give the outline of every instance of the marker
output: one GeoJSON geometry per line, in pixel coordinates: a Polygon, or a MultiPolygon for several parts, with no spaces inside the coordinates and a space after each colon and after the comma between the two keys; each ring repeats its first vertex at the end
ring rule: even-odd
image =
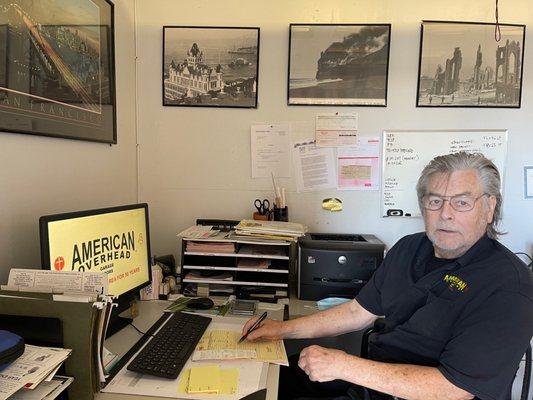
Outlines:
{"type": "Polygon", "coordinates": [[[259,327],[260,323],[266,318],[267,314],[267,312],[264,312],[259,318],[238,341],[239,345],[243,340],[245,340],[250,333],[259,327]]]}

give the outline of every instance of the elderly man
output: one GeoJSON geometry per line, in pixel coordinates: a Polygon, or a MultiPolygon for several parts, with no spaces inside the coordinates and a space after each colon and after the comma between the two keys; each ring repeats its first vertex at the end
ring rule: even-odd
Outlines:
{"type": "MultiPolygon", "coordinates": [[[[514,254],[496,240],[499,233],[496,228],[501,216],[500,176],[494,164],[482,155],[461,152],[434,158],[423,170],[417,185],[419,203],[425,224],[425,232],[406,236],[391,248],[382,264],[354,300],[323,312],[284,322],[265,320],[258,329],[249,334],[248,340],[287,338],[312,338],[337,335],[370,326],[380,315],[385,317],[382,329],[371,340],[369,347],[370,361],[341,351],[315,346],[306,347],[301,353],[297,365],[282,369],[280,380],[280,398],[306,398],[379,399],[396,397],[406,399],[509,399],[512,382],[520,361],[533,334],[533,284],[531,274],[514,254]]],[[[242,329],[245,333],[255,320],[251,319],[242,329]]]]}

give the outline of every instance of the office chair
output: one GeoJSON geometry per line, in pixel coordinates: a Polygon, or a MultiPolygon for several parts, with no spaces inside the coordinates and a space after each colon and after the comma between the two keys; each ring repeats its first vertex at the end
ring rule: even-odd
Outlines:
{"type": "MultiPolygon", "coordinates": [[[[531,344],[528,344],[525,354],[525,362],[524,373],[521,392],[520,400],[527,400],[531,381],[532,359],[532,351],[531,344]]],[[[369,359],[368,348],[369,340],[372,334],[381,332],[385,326],[383,318],[380,318],[375,321],[374,326],[366,329],[363,334],[361,344],[360,355],[362,358],[369,359]]]]}

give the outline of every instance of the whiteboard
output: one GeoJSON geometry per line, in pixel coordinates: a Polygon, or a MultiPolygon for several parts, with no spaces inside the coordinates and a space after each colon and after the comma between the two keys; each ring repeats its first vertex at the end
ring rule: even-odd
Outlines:
{"type": "Polygon", "coordinates": [[[382,187],[381,204],[382,216],[421,216],[416,193],[416,184],[423,168],[436,156],[462,151],[473,152],[481,152],[497,166],[503,181],[507,142],[507,130],[456,130],[454,131],[384,131],[382,144],[383,148],[382,157],[382,187]]]}

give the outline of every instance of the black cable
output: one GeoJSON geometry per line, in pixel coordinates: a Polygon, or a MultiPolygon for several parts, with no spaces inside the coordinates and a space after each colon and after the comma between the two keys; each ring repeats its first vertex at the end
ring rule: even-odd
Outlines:
{"type": "MultiPolygon", "coordinates": [[[[130,325],[139,333],[143,335],[146,335],[146,332],[143,332],[130,322],[129,325],[130,325]]],[[[148,335],[152,337],[154,336],[152,335],[148,335]]]]}
{"type": "Polygon", "coordinates": [[[495,30],[494,37],[497,43],[498,42],[501,40],[501,33],[499,21],[498,4],[498,0],[496,0],[495,15],[496,22],[495,26],[495,30]]]}

